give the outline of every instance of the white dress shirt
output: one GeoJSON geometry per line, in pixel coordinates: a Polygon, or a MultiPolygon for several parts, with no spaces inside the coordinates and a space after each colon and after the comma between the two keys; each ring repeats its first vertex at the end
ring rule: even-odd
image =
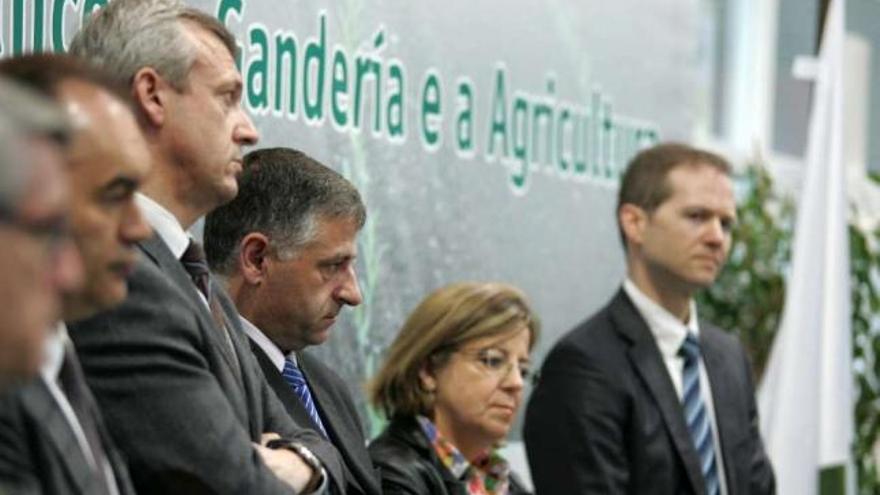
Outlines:
{"type": "MultiPolygon", "coordinates": [[[[54,330],[50,332],[44,344],[44,361],[40,371],[40,376],[58,406],[61,410],[77,441],[77,442],[91,468],[96,468],[96,462],[94,454],[87,440],[82,426],[65,394],[58,384],[59,375],[64,361],[65,346],[72,346],[68,334],[67,327],[63,322],[59,322],[54,330]]],[[[113,470],[108,460],[104,458],[102,467],[111,495],[118,495],[119,491],[113,470]]]]}
{"type": "Polygon", "coordinates": [[[149,197],[141,193],[136,193],[135,200],[147,222],[165,243],[176,258],[180,259],[188,247],[190,240],[190,236],[182,226],[176,217],[164,207],[149,197]]]}
{"type": "MultiPolygon", "coordinates": [[[[627,277],[623,283],[623,288],[636,308],[647,324],[655,339],[679,400],[682,398],[684,359],[678,353],[689,331],[699,338],[699,326],[697,321],[696,304],[692,299],[689,303],[689,319],[685,324],[646,295],[627,277]]],[[[702,355],[699,361],[699,379],[701,395],[712,423],[713,445],[719,478],[721,495],[727,495],[725,472],[711,387],[702,355]]]]}
{"type": "Polygon", "coordinates": [[[269,339],[264,333],[248,320],[242,316],[239,316],[242,326],[246,333],[263,351],[272,363],[278,370],[279,374],[282,374],[285,364],[285,357],[290,358],[294,363],[298,365],[295,354],[293,351],[286,357],[278,346],[269,339]]]}

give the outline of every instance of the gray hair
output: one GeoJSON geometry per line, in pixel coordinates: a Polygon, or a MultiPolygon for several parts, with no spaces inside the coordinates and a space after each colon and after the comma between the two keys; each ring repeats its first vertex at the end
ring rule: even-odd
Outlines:
{"type": "Polygon", "coordinates": [[[235,199],[208,214],[205,221],[204,238],[207,259],[213,270],[226,277],[233,273],[241,239],[250,232],[260,232],[268,236],[281,257],[292,257],[303,246],[314,239],[319,219],[334,218],[351,218],[361,228],[366,220],[366,209],[356,188],[341,175],[299,151],[287,148],[271,148],[249,152],[244,158],[244,169],[239,180],[239,192],[235,199]]]}
{"type": "Polygon", "coordinates": [[[199,10],[188,7],[179,0],[114,0],[91,17],[74,37],[70,46],[70,53],[105,68],[117,78],[117,84],[129,87],[137,71],[144,67],[152,67],[170,84],[179,91],[186,87],[188,75],[196,57],[196,48],[187,37],[183,29],[183,22],[191,22],[216,35],[235,58],[237,49],[234,37],[225,26],[215,18],[199,10]]]}
{"type": "Polygon", "coordinates": [[[28,165],[26,139],[33,136],[46,138],[63,144],[68,141],[70,134],[70,125],[63,111],[50,101],[31,90],[0,76],[0,208],[11,209],[19,202],[30,173],[28,165]]]}

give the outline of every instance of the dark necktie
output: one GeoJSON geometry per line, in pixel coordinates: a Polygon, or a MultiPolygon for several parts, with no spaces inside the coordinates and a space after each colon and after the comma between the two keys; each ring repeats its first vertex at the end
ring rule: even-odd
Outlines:
{"type": "Polygon", "coordinates": [[[204,251],[200,244],[191,239],[189,244],[180,261],[190,276],[196,287],[205,298],[208,303],[209,309],[217,328],[220,332],[229,354],[234,362],[236,375],[239,375],[239,364],[229,332],[229,328],[226,317],[220,303],[211,289],[211,275],[204,251]]]}
{"type": "Polygon", "coordinates": [[[65,345],[64,359],[58,377],[58,385],[66,397],[81,427],[95,463],[95,476],[100,481],[97,485],[101,494],[111,494],[104,468],[107,457],[99,431],[96,417],[97,407],[87,387],[81,367],[71,346],[65,345]]]}
{"type": "Polygon", "coordinates": [[[327,433],[321,420],[314,402],[309,388],[301,369],[289,358],[285,358],[285,364],[282,373],[283,378],[293,390],[305,408],[313,422],[318,428],[325,438],[327,438],[327,433]]]}
{"type": "Polygon", "coordinates": [[[699,375],[700,348],[696,336],[689,331],[687,336],[678,353],[684,358],[682,401],[687,426],[700,462],[701,471],[705,481],[707,495],[719,495],[720,487],[715,455],[711,420],[701,394],[699,375]]]}

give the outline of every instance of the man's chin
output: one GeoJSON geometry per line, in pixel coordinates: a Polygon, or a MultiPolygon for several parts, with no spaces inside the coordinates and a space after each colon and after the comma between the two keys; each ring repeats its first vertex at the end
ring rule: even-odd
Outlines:
{"type": "Polygon", "coordinates": [[[310,345],[322,345],[328,341],[331,333],[333,322],[329,322],[331,323],[324,325],[323,324],[321,328],[314,331],[310,334],[310,345]]]}
{"type": "Polygon", "coordinates": [[[122,303],[128,294],[126,283],[122,283],[99,293],[85,293],[65,296],[63,315],[63,320],[69,323],[85,319],[102,312],[110,310],[122,303]]]}

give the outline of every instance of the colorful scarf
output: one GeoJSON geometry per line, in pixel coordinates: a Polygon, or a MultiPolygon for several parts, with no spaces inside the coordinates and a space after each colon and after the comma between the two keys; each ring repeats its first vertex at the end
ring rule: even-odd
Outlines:
{"type": "Polygon", "coordinates": [[[441,436],[433,422],[424,416],[418,416],[417,418],[425,434],[444,466],[457,478],[463,480],[466,484],[469,495],[508,495],[510,467],[506,460],[494,449],[487,452],[470,461],[449,441],[441,436]]]}

